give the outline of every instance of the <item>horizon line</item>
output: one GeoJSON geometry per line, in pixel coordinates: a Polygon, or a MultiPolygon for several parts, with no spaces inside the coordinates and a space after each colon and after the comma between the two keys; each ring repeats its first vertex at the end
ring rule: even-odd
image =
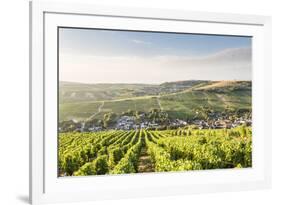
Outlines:
{"type": "Polygon", "coordinates": [[[119,83],[115,82],[117,83],[111,82],[113,83],[97,83],[83,82],[71,81],[59,80],[59,83],[68,83],[85,84],[90,84],[94,85],[103,84],[128,84],[151,85],[158,85],[166,83],[174,83],[178,82],[195,81],[207,81],[211,82],[228,81],[243,82],[250,82],[253,80],[240,80],[236,79],[232,80],[201,80],[203,79],[199,80],[191,79],[190,80],[186,80],[170,81],[164,81],[160,83],[132,83],[134,82],[130,83],[129,82],[127,83],[121,82],[119,83]]]}

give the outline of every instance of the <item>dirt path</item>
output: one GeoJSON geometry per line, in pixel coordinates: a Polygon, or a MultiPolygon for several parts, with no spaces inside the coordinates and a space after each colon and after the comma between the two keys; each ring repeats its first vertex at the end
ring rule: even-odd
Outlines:
{"type": "Polygon", "coordinates": [[[147,152],[147,150],[146,146],[143,146],[141,150],[141,151],[138,163],[138,173],[149,172],[154,172],[154,166],[152,162],[151,158],[147,152]]]}
{"type": "Polygon", "coordinates": [[[161,111],[163,111],[163,108],[160,102],[160,98],[159,100],[160,96],[157,97],[157,102],[161,111]]]}
{"type": "Polygon", "coordinates": [[[101,112],[102,109],[104,105],[104,100],[101,105],[98,107],[98,111],[90,116],[91,117],[88,117],[86,121],[91,119],[101,112]]]}

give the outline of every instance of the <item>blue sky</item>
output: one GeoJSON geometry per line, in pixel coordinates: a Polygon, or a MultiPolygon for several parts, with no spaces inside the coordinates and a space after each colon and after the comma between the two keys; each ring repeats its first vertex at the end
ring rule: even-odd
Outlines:
{"type": "Polygon", "coordinates": [[[93,83],[99,83],[116,82],[121,81],[129,83],[158,83],[170,81],[194,79],[223,80],[251,80],[251,38],[247,37],[212,35],[185,34],[150,32],[114,31],[110,30],[80,29],[60,28],[59,38],[60,42],[60,80],[93,83]],[[148,80],[146,75],[142,75],[143,70],[147,70],[151,76],[148,80]],[[221,75],[214,75],[214,73],[221,73],[221,75]],[[125,77],[123,73],[127,73],[125,77]],[[139,77],[134,77],[138,74],[139,77]]]}

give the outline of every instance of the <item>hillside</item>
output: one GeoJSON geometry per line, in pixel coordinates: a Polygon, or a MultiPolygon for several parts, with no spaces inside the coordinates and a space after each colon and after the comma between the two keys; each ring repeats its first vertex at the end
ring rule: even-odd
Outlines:
{"type": "Polygon", "coordinates": [[[218,91],[224,92],[242,90],[246,90],[251,91],[251,82],[249,81],[215,81],[213,82],[209,82],[208,84],[195,88],[195,90],[200,90],[209,91],[220,92],[218,91]]]}
{"type": "Polygon", "coordinates": [[[162,94],[166,94],[178,92],[183,91],[190,88],[200,84],[209,81],[199,81],[192,80],[188,81],[168,82],[159,85],[153,84],[92,84],[87,84],[68,82],[59,82],[59,91],[60,103],[64,103],[69,102],[73,103],[76,102],[99,101],[110,100],[115,100],[127,98],[147,96],[156,96],[162,94]]]}
{"type": "Polygon", "coordinates": [[[195,110],[203,106],[208,107],[216,111],[222,111],[226,108],[241,109],[251,110],[251,81],[197,81],[193,80],[188,81],[169,82],[157,85],[147,84],[85,84],[64,82],[60,82],[59,98],[60,121],[73,119],[80,120],[84,120],[90,118],[102,119],[104,114],[111,112],[118,114],[130,110],[146,112],[154,108],[167,112],[171,118],[176,118],[183,119],[195,117],[195,110]]]}

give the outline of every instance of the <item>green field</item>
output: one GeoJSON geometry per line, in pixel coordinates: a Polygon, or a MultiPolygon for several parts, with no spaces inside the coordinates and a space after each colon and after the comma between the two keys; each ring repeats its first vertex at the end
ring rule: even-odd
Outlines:
{"type": "Polygon", "coordinates": [[[194,111],[202,106],[209,107],[215,111],[219,111],[221,112],[225,110],[225,108],[229,107],[235,109],[246,109],[251,110],[251,93],[248,91],[234,91],[227,93],[220,93],[212,92],[205,90],[198,90],[200,91],[194,90],[196,91],[190,91],[183,93],[179,93],[171,95],[168,95],[160,97],[160,101],[164,111],[167,111],[171,117],[180,118],[184,119],[187,117],[194,117],[194,111]]]}
{"type": "Polygon", "coordinates": [[[182,119],[191,118],[195,116],[194,110],[206,106],[216,111],[221,112],[227,108],[251,110],[251,81],[181,81],[177,82],[164,83],[159,85],[139,84],[85,84],[60,82],[59,95],[59,121],[75,119],[76,120],[84,120],[92,116],[96,119],[102,119],[104,114],[112,112],[118,114],[131,110],[145,112],[155,108],[167,112],[170,118],[177,118],[182,119]]]}
{"type": "Polygon", "coordinates": [[[98,108],[102,105],[102,102],[93,102],[89,103],[85,102],[81,102],[77,103],[67,103],[59,104],[59,116],[60,120],[68,120],[72,119],[81,120],[85,119],[89,117],[93,114],[98,112],[98,108]]]}
{"type": "Polygon", "coordinates": [[[118,131],[114,130],[91,133],[59,133],[59,176],[77,176],[132,173],[155,172],[178,171],[200,170],[213,169],[238,168],[252,167],[252,133],[251,128],[243,126],[231,129],[209,130],[201,130],[183,129],[159,131],[136,130],[126,131],[118,131]]]}

